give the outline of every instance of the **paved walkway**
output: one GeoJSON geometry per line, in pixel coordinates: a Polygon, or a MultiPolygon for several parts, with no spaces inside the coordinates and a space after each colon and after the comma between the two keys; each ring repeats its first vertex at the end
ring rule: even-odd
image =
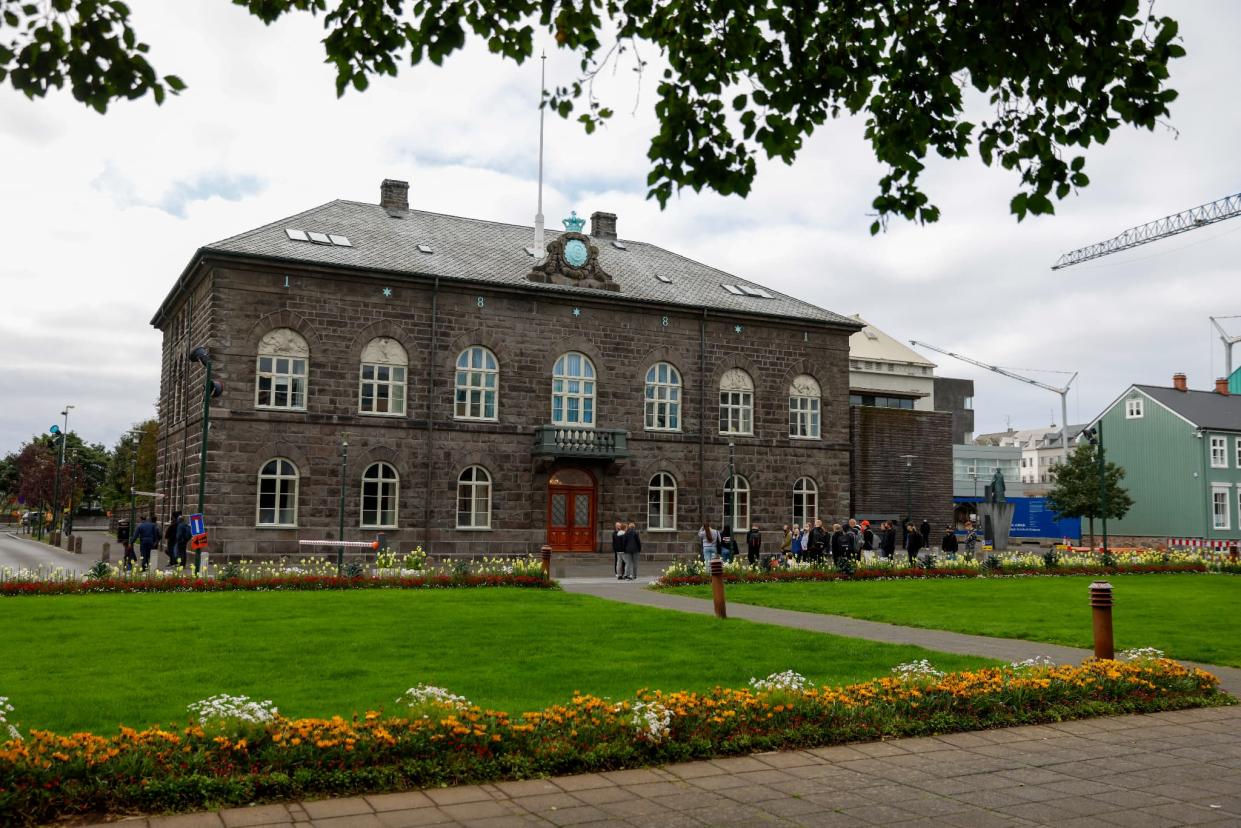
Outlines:
{"type": "Polygon", "coordinates": [[[1000,826],[1055,825],[1059,828],[1100,828],[1189,825],[1241,825],[1241,708],[1231,707],[1112,718],[721,759],[656,768],[225,810],[221,812],[135,820],[124,823],[149,828],[231,828],[291,825],[325,828],[397,828],[432,825],[484,828],[516,826],[588,826],[592,828],[679,828],[693,826],[1000,826]]]}
{"type": "MultiPolygon", "coordinates": [[[[728,602],[727,611],[729,617],[887,643],[916,645],[933,650],[1010,661],[1044,655],[1060,663],[1077,664],[1094,654],[1088,650],[1040,642],[979,636],[934,629],[915,628],[838,616],[787,610],[728,602]]],[[[624,582],[603,578],[570,578],[559,581],[566,591],[588,594],[611,600],[699,614],[713,614],[712,601],[656,591],[643,588],[652,579],[624,582]]],[[[1241,669],[1193,662],[1182,662],[1208,670],[1220,678],[1221,686],[1232,694],[1241,696],[1241,669]]]]}

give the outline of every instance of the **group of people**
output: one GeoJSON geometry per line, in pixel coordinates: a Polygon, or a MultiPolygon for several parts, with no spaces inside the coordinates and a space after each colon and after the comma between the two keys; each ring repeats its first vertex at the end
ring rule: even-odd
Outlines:
{"type": "Polygon", "coordinates": [[[125,547],[124,564],[126,571],[131,571],[140,554],[142,571],[149,570],[151,554],[160,548],[161,538],[165,544],[171,567],[186,566],[187,554],[192,535],[187,518],[179,512],[173,512],[171,521],[162,534],[154,515],[149,515],[130,531],[126,524],[118,533],[118,540],[125,547]],[[135,543],[139,551],[135,553],[135,543]]]}
{"type": "Polygon", "coordinates": [[[616,521],[612,542],[614,557],[614,572],[617,580],[634,580],[637,575],[637,560],[641,550],[641,540],[635,523],[631,522],[627,524],[621,521],[616,521]]]}
{"type": "MultiPolygon", "coordinates": [[[[845,524],[834,523],[829,530],[820,518],[803,525],[784,525],[781,545],[778,553],[766,556],[762,552],[762,535],[758,525],[753,525],[744,538],[749,565],[778,566],[790,560],[820,562],[830,558],[835,566],[840,567],[848,560],[856,562],[872,556],[888,560],[895,559],[897,544],[897,523],[884,519],[876,532],[869,520],[859,521],[851,517],[845,524]]],[[[716,557],[727,563],[739,554],[738,544],[730,526],[716,531],[707,523],[698,531],[698,538],[702,545],[703,560],[708,563],[716,557]]],[[[931,530],[930,522],[924,519],[919,527],[910,522],[905,525],[904,550],[911,566],[928,547],[931,530]]],[[[939,547],[949,559],[955,560],[961,544],[954,529],[950,526],[945,528],[939,547]]],[[[971,559],[979,539],[971,522],[966,522],[964,545],[971,559]]]]}

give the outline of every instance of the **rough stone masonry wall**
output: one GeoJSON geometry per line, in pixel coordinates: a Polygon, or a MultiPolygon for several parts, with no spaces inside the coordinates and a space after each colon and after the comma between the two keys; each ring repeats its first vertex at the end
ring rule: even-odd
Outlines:
{"type": "MultiPolygon", "coordinates": [[[[572,349],[589,355],[598,370],[597,426],[629,431],[631,457],[617,463],[584,463],[598,481],[598,546],[607,550],[611,522],[620,517],[647,526],[647,482],[656,471],[671,471],[678,484],[677,532],[644,532],[644,552],[689,552],[702,514],[719,526],[729,438],[718,434],[718,384],[724,371],[743,367],[755,381],[755,437],[736,437],[736,471],[751,483],[751,519],[769,529],[791,519],[793,481],[807,475],[818,482],[820,515],[829,520],[849,513],[849,424],[846,332],[790,321],[707,317],[704,386],[700,377],[700,313],[627,305],[624,298],[583,291],[561,295],[442,283],[436,298],[428,281],[232,264],[212,268],[212,351],[225,394],[213,405],[207,484],[208,523],[214,552],[232,555],[293,554],[297,538],[336,537],[340,437],[348,433],[349,463],[346,479],[346,538],[367,540],[375,532],[360,528],[360,477],[367,464],[389,461],[400,474],[399,528],[386,534],[402,551],[420,543],[442,552],[492,553],[534,551],[545,541],[546,484],[551,465],[530,456],[536,427],[550,422],[551,373],[557,356],[572,349]],[[307,412],[260,411],[254,408],[255,354],[261,336],[279,326],[299,331],[310,347],[307,412]],[[364,345],[378,335],[401,341],[410,358],[406,416],[382,417],[358,415],[358,366],[364,345]],[[467,345],[483,344],[496,354],[500,367],[499,423],[471,423],[452,419],[455,358],[467,345]],[[255,528],[256,475],[263,462],[278,455],[291,459],[301,472],[297,529],[255,528]],[[646,369],[661,359],[676,365],[682,376],[682,432],[661,433],[644,431],[643,394],[646,369]],[[488,468],[493,486],[491,531],[455,529],[456,480],[462,469],[475,464],[488,468]],[[788,386],[800,372],[814,375],[823,389],[823,439],[794,441],[788,437],[788,386]],[[705,392],[704,479],[699,477],[700,389],[705,392]],[[432,302],[438,320],[432,337],[432,302]]],[[[778,544],[778,532],[769,530],[767,543],[778,544]]],[[[197,452],[196,437],[190,437],[186,450],[197,452]]]]}
{"type": "Polygon", "coordinates": [[[932,544],[938,543],[939,531],[951,523],[953,511],[952,478],[952,415],[944,412],[926,412],[874,407],[854,406],[850,412],[852,440],[852,494],[855,513],[872,519],[905,517],[907,510],[907,480],[915,524],[926,518],[932,525],[932,544]],[[912,477],[907,470],[905,454],[915,454],[912,477]]]}

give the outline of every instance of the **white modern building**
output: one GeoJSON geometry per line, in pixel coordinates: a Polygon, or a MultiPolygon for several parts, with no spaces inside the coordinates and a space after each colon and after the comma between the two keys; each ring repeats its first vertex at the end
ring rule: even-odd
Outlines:
{"type": "MultiPolygon", "coordinates": [[[[1063,462],[1064,452],[1060,427],[1054,424],[1045,428],[1018,430],[979,435],[974,442],[981,446],[1015,447],[1020,450],[1019,474],[1021,483],[1025,484],[1027,494],[1034,496],[1045,495],[1053,483],[1051,469],[1063,462]]],[[[1070,452],[1072,450],[1084,425],[1069,425],[1070,452]]]]}
{"type": "Polygon", "coordinates": [[[921,411],[934,411],[934,370],[936,366],[911,348],[878,329],[856,314],[852,317],[866,327],[850,336],[849,349],[850,404],[855,405],[909,409],[921,411]]]}
{"type": "Polygon", "coordinates": [[[1025,497],[1027,486],[1022,477],[1021,462],[1022,450],[1015,446],[971,445],[953,445],[953,498],[984,497],[985,487],[990,484],[997,469],[999,469],[1005,482],[1007,497],[1025,497]]]}

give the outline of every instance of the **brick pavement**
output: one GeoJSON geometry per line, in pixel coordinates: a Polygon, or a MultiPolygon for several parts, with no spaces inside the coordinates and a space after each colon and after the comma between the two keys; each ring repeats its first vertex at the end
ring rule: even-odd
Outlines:
{"type": "Polygon", "coordinates": [[[680,828],[684,826],[944,826],[966,828],[1055,824],[1059,828],[1197,825],[1241,825],[1241,706],[1119,717],[728,758],[655,768],[224,810],[220,812],[136,819],[124,823],[145,828],[232,828],[294,825],[321,828],[398,828],[433,825],[472,828],[519,826],[589,826],[593,828],[680,828]]]}

